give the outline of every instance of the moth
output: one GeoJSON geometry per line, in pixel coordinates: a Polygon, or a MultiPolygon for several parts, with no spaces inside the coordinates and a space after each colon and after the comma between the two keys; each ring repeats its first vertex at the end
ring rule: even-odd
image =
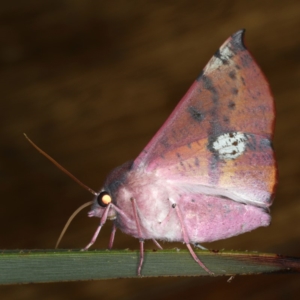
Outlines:
{"type": "Polygon", "coordinates": [[[97,193],[88,188],[96,196],[88,216],[100,218],[100,223],[91,241],[83,250],[87,250],[95,241],[102,227],[108,219],[114,221],[109,245],[111,249],[117,228],[139,240],[140,246],[140,259],[137,272],[140,276],[144,257],[144,240],[152,239],[159,248],[161,248],[157,240],[184,242],[193,258],[208,273],[213,274],[209,267],[204,265],[194,252],[192,245],[228,238],[270,224],[269,208],[272,203],[277,176],[276,164],[272,144],[275,114],[273,97],[266,79],[244,44],[244,30],[240,30],[227,39],[210,60],[166,121],[135,160],[127,162],[113,170],[107,177],[101,190],[97,193]]]}

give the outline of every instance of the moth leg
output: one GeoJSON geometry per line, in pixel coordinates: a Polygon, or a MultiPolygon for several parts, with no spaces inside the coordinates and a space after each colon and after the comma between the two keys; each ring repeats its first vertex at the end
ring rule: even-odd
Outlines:
{"type": "Polygon", "coordinates": [[[196,255],[194,251],[189,243],[186,243],[186,245],[190,253],[194,259],[200,266],[201,267],[207,272],[211,275],[214,275],[214,273],[207,268],[196,255]]]}
{"type": "Polygon", "coordinates": [[[134,198],[129,199],[131,200],[132,205],[133,209],[134,217],[136,224],[139,237],[140,247],[140,259],[138,269],[138,276],[141,276],[141,271],[144,259],[144,240],[142,237],[142,233],[140,224],[138,216],[137,207],[136,203],[134,198]]]}
{"type": "Polygon", "coordinates": [[[177,203],[172,203],[172,207],[175,208],[179,221],[180,222],[183,235],[184,242],[185,242],[188,249],[194,260],[207,272],[211,275],[214,275],[214,273],[207,268],[201,261],[197,256],[191,246],[190,243],[186,229],[184,225],[183,219],[179,208],[176,204],[177,203]]]}
{"type": "Polygon", "coordinates": [[[138,276],[142,277],[141,276],[141,271],[144,259],[144,241],[143,239],[139,239],[140,245],[140,259],[138,269],[138,276]]]}
{"type": "Polygon", "coordinates": [[[163,250],[162,246],[159,244],[157,240],[153,238],[152,240],[155,244],[160,250],[163,250]]]}
{"type": "Polygon", "coordinates": [[[110,237],[108,248],[108,249],[112,249],[115,236],[115,234],[117,229],[115,223],[113,223],[113,227],[112,230],[110,237]]]}
{"type": "Polygon", "coordinates": [[[204,250],[208,250],[208,249],[198,243],[194,243],[193,245],[197,248],[204,250]]]}
{"type": "Polygon", "coordinates": [[[117,211],[116,212],[123,216],[126,220],[127,222],[131,222],[131,219],[120,209],[112,203],[110,204],[113,209],[117,211]]]}
{"type": "Polygon", "coordinates": [[[107,219],[108,213],[111,206],[111,204],[109,204],[105,209],[105,210],[102,217],[100,221],[100,223],[95,232],[89,244],[84,248],[80,251],[85,251],[89,249],[95,242],[99,234],[102,227],[105,223],[107,219]]]}

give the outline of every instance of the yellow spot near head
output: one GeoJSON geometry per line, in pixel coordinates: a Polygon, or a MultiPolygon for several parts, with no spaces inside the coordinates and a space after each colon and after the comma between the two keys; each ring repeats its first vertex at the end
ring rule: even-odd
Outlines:
{"type": "Polygon", "coordinates": [[[111,203],[112,199],[110,195],[106,194],[104,195],[103,195],[102,199],[102,203],[106,205],[109,205],[107,204],[111,203]]]}

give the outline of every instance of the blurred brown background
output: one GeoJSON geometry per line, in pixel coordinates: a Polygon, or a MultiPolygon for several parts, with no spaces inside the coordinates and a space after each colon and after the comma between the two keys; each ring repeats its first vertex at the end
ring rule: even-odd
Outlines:
{"type": "MultiPolygon", "coordinates": [[[[299,157],[300,149],[299,125],[300,109],[300,4],[299,0],[255,1],[136,1],[36,1],[2,1],[0,8],[0,83],[1,91],[0,182],[1,188],[0,249],[52,249],[67,218],[81,204],[92,199],[91,195],[78,186],[32,148],[21,134],[25,132],[40,146],[80,179],[94,189],[99,189],[107,173],[116,166],[137,156],[172,110],[215,51],[231,34],[242,28],[246,28],[246,43],[270,81],[277,104],[277,123],[274,143],[279,165],[279,184],[276,199],[272,208],[273,221],[271,225],[240,236],[206,245],[208,248],[254,250],[300,256],[300,191],[299,187],[300,173],[299,157]]],[[[216,299],[220,297],[235,299],[300,299],[300,275],[275,275],[239,276],[228,285],[225,278],[170,278],[117,280],[0,287],[0,294],[3,299],[137,299],[173,299],[177,297],[191,299],[216,299]]],[[[69,229],[61,244],[62,248],[79,248],[87,245],[99,221],[85,217],[87,210],[79,215],[69,229]]],[[[138,241],[117,231],[115,248],[138,249],[138,241]]],[[[107,246],[111,226],[108,222],[94,247],[103,248],[107,246]]],[[[184,245],[163,243],[165,248],[184,245]]],[[[151,250],[155,246],[149,241],[145,247],[151,250]]]]}

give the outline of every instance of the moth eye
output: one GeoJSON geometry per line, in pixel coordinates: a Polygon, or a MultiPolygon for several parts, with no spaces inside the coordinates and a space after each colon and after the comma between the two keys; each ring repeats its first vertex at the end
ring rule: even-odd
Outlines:
{"type": "Polygon", "coordinates": [[[98,204],[102,207],[106,207],[108,204],[112,202],[112,199],[108,192],[102,191],[104,192],[101,192],[97,198],[97,200],[98,204]]]}

